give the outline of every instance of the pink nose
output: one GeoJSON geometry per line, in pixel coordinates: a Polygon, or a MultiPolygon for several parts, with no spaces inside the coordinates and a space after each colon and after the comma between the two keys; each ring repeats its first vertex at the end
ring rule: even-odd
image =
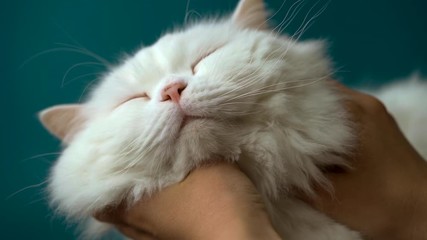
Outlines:
{"type": "Polygon", "coordinates": [[[182,91],[186,88],[187,84],[183,82],[179,81],[181,82],[176,82],[166,85],[161,92],[161,101],[173,100],[172,101],[176,103],[178,103],[179,102],[182,91]]]}

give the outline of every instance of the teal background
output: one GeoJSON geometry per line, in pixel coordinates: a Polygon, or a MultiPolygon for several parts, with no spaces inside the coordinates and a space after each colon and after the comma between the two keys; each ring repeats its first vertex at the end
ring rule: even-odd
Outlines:
{"type": "MultiPolygon", "coordinates": [[[[60,1],[56,0],[33,1],[17,0],[0,2],[0,73],[2,86],[1,95],[1,151],[0,239],[73,239],[73,227],[68,227],[48,210],[43,189],[45,185],[39,184],[45,180],[48,170],[60,149],[60,143],[42,129],[36,118],[36,112],[50,105],[79,101],[87,85],[105,71],[105,67],[87,54],[82,54],[66,44],[87,49],[114,64],[123,54],[135,51],[142,43],[146,45],[153,43],[162,33],[176,25],[183,23],[187,0],[165,1],[143,0],[139,1],[123,0],[119,1],[87,0],[60,1]]],[[[422,73],[427,71],[427,2],[422,0],[363,0],[355,1],[333,0],[325,12],[316,20],[314,25],[304,34],[303,38],[324,38],[330,41],[330,53],[340,70],[338,77],[348,84],[374,86],[389,80],[410,75],[416,70],[422,73]]],[[[189,18],[197,20],[198,14],[227,12],[236,6],[237,0],[191,0],[189,8],[193,13],[189,18]]],[[[306,0],[304,9],[285,31],[291,33],[299,27],[303,18],[316,1],[306,0]]],[[[288,0],[283,8],[273,19],[279,23],[286,14],[287,10],[295,0],[288,0]]],[[[268,6],[272,9],[279,9],[283,1],[268,0],[268,6]]],[[[320,5],[326,4],[327,0],[320,0],[320,5]]]]}

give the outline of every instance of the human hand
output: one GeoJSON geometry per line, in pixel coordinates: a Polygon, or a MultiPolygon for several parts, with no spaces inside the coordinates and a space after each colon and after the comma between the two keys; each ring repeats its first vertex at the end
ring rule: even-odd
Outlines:
{"type": "Polygon", "coordinates": [[[347,95],[346,105],[354,120],[357,125],[358,145],[349,158],[352,169],[342,172],[327,174],[335,190],[332,194],[326,190],[319,187],[317,191],[318,197],[306,200],[314,207],[353,229],[359,231],[370,239],[427,239],[427,164],[405,138],[393,118],[387,111],[383,104],[373,97],[359,92],[354,91],[339,85],[338,87],[347,95]]]}
{"type": "Polygon", "coordinates": [[[107,210],[95,216],[98,220],[114,224],[120,232],[133,239],[237,239],[243,239],[247,240],[254,239],[280,239],[271,224],[263,205],[261,198],[251,181],[240,171],[235,164],[220,162],[213,165],[203,166],[191,172],[184,181],[168,187],[148,198],[142,199],[128,210],[124,205],[114,209],[107,210]]]}

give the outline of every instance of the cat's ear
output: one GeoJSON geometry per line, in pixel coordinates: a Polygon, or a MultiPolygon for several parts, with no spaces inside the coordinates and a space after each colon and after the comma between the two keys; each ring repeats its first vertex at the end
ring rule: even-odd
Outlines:
{"type": "Polygon", "coordinates": [[[265,8],[264,0],[240,0],[240,1],[232,16],[232,21],[236,24],[243,27],[247,28],[260,29],[268,29],[268,23],[267,19],[268,13],[265,8]]]}
{"type": "Polygon", "coordinates": [[[71,138],[82,126],[86,120],[82,113],[83,106],[79,104],[71,104],[69,105],[59,105],[48,108],[42,111],[38,115],[40,120],[44,127],[52,134],[60,139],[64,142],[68,142],[71,138]]]}

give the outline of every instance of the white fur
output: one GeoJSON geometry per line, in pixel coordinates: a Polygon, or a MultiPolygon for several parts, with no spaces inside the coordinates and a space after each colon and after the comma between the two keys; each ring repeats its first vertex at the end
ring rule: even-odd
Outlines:
{"type": "MultiPolygon", "coordinates": [[[[358,234],[337,223],[294,198],[289,189],[294,186],[310,193],[313,180],[326,185],[320,167],[331,164],[346,164],[337,155],[350,151],[353,143],[352,129],[340,100],[340,95],[325,82],[331,75],[330,63],[324,52],[323,43],[319,41],[297,42],[266,31],[259,31],[242,27],[229,20],[199,23],[185,30],[167,34],[152,46],[144,48],[108,74],[94,91],[84,106],[84,113],[88,120],[82,130],[75,135],[52,170],[49,188],[52,202],[59,212],[73,220],[82,221],[105,207],[127,201],[131,204],[142,197],[171,184],[181,181],[189,171],[204,161],[219,158],[236,161],[254,182],[265,199],[269,213],[278,232],[286,239],[360,239],[358,234]],[[185,81],[188,85],[181,95],[181,108],[171,101],[161,101],[160,90],[167,84],[176,80],[185,81]],[[213,53],[199,62],[194,75],[190,67],[198,58],[215,49],[213,53]],[[128,97],[145,91],[151,99],[138,98],[124,102],[128,97]],[[190,122],[181,129],[185,115],[204,117],[190,122]]],[[[91,238],[104,230],[95,223],[89,229],[91,238]]]]}

